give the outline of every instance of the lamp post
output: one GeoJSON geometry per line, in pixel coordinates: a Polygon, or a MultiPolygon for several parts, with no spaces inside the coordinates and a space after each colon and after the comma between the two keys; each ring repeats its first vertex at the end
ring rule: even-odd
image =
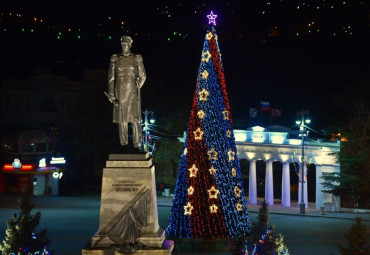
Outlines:
{"type": "Polygon", "coordinates": [[[148,148],[152,148],[152,152],[154,150],[154,146],[150,145],[150,143],[148,140],[148,138],[150,134],[150,125],[155,123],[155,119],[153,117],[153,112],[146,109],[143,113],[144,113],[144,126],[143,130],[145,134],[145,137],[143,142],[144,144],[144,151],[149,152],[150,154],[150,149],[148,148]],[[150,114],[150,118],[148,118],[149,116],[150,114]]]}
{"type": "Polygon", "coordinates": [[[297,118],[296,123],[299,127],[299,132],[300,132],[299,136],[301,137],[301,148],[302,152],[301,159],[301,169],[300,173],[301,185],[301,193],[300,212],[301,214],[305,214],[305,205],[306,205],[304,201],[304,182],[305,184],[304,177],[304,164],[305,160],[304,147],[305,142],[304,142],[308,135],[308,131],[306,131],[307,126],[304,124],[308,124],[312,121],[308,118],[308,111],[306,111],[302,110],[302,111],[297,113],[297,118]]]}

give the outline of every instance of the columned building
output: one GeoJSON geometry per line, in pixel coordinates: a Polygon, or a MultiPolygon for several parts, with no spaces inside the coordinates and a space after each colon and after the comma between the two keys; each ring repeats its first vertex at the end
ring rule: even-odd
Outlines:
{"type": "MultiPolygon", "coordinates": [[[[281,162],[282,167],[281,192],[281,199],[283,207],[291,207],[290,164],[294,163],[298,178],[301,171],[302,140],[297,138],[290,138],[288,131],[278,132],[270,131],[262,127],[257,126],[247,130],[234,130],[235,137],[239,159],[247,159],[249,162],[249,204],[257,204],[257,185],[256,162],[261,159],[266,163],[265,172],[265,200],[270,205],[274,205],[274,195],[273,178],[274,174],[273,167],[273,162],[277,161],[281,162]]],[[[307,177],[308,170],[307,166],[311,164],[315,164],[316,174],[316,193],[315,198],[316,210],[323,206],[329,211],[335,211],[339,210],[340,204],[339,198],[327,193],[322,192],[323,188],[320,177],[328,173],[336,172],[340,172],[340,166],[335,157],[331,153],[340,151],[340,141],[332,142],[319,139],[315,140],[310,139],[304,145],[305,156],[303,189],[304,193],[304,200],[306,207],[309,206],[308,200],[307,177]]],[[[299,177],[298,186],[298,204],[300,203],[302,184],[299,177]]]]}

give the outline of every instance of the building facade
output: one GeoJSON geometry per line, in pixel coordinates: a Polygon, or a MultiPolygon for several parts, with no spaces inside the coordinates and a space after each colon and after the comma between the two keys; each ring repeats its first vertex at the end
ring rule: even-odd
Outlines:
{"type": "Polygon", "coordinates": [[[3,152],[0,173],[0,193],[12,193],[21,192],[26,188],[31,194],[38,195],[59,195],[59,182],[65,170],[65,166],[66,160],[62,157],[55,156],[55,146],[57,138],[51,135],[35,129],[28,129],[21,132],[14,132],[1,139],[1,144],[3,152]]]}
{"type": "MultiPolygon", "coordinates": [[[[282,163],[281,200],[284,207],[291,207],[291,196],[290,173],[289,169],[291,162],[298,168],[297,173],[300,174],[302,149],[302,140],[297,138],[290,138],[289,131],[274,132],[258,126],[247,130],[234,130],[239,159],[247,159],[249,162],[249,203],[253,204],[257,203],[257,196],[256,163],[258,159],[266,162],[265,187],[265,198],[267,203],[271,205],[274,204],[273,170],[272,163],[278,161],[282,163]]],[[[326,174],[340,171],[340,166],[335,157],[332,153],[340,151],[340,141],[332,142],[319,139],[315,140],[311,139],[303,145],[305,154],[304,161],[304,178],[303,189],[304,201],[307,208],[308,204],[307,173],[307,166],[311,164],[315,165],[316,176],[315,199],[315,204],[317,209],[323,206],[329,211],[338,211],[340,207],[340,202],[339,198],[323,192],[324,188],[320,177],[326,174]]],[[[298,180],[298,204],[300,204],[301,197],[302,183],[298,180]]]]}
{"type": "MultiPolygon", "coordinates": [[[[49,142],[45,142],[46,138],[36,135],[31,139],[23,139],[29,134],[42,133],[46,136],[51,135],[57,138],[59,146],[62,143],[66,144],[66,138],[78,143],[79,141],[76,131],[78,129],[83,132],[94,127],[93,122],[97,116],[101,116],[100,108],[104,103],[109,106],[103,92],[106,87],[107,71],[103,70],[86,70],[83,80],[70,80],[65,77],[55,76],[49,72],[45,72],[26,78],[9,78],[1,80],[0,97],[1,150],[2,154],[0,165],[1,176],[0,181],[0,192],[21,191],[23,186],[31,186],[35,195],[40,194],[55,194],[57,189],[55,185],[56,179],[54,173],[60,173],[66,170],[65,164],[61,167],[52,164],[52,158],[64,158],[63,152],[71,150],[62,146],[62,155],[56,147],[57,142],[49,139],[49,142]],[[19,160],[21,164],[32,165],[32,169],[11,168],[14,160],[19,160]],[[40,167],[40,160],[46,160],[46,166],[40,167]]],[[[83,169],[76,169],[72,175],[69,168],[68,175],[82,179],[80,172],[89,173],[83,169]]]]}
{"type": "Polygon", "coordinates": [[[20,127],[35,128],[52,132],[57,134],[70,128],[70,123],[83,123],[89,116],[91,110],[95,105],[100,103],[104,98],[103,90],[106,86],[106,71],[98,70],[87,70],[83,81],[73,81],[69,80],[65,77],[56,76],[50,73],[44,73],[26,78],[14,78],[2,79],[1,84],[1,107],[0,118],[2,127],[6,126],[11,127],[15,126],[20,127]]]}

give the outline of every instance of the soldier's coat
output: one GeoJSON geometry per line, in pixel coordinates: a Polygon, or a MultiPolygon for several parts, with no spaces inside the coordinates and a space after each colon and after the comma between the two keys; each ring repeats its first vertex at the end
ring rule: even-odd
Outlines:
{"type": "Polygon", "coordinates": [[[146,76],[142,56],[132,54],[128,56],[124,56],[120,54],[115,54],[111,56],[108,74],[108,93],[113,96],[119,102],[118,106],[113,106],[113,123],[131,122],[141,121],[141,112],[139,91],[145,82],[146,76]]]}

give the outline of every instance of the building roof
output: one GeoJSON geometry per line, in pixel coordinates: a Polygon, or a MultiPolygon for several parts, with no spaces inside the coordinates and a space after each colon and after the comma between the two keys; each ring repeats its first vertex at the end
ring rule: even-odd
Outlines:
{"type": "Polygon", "coordinates": [[[57,142],[58,138],[51,134],[37,129],[28,129],[21,131],[12,133],[6,136],[1,140],[2,144],[17,144],[46,143],[50,143],[57,142]]]}

